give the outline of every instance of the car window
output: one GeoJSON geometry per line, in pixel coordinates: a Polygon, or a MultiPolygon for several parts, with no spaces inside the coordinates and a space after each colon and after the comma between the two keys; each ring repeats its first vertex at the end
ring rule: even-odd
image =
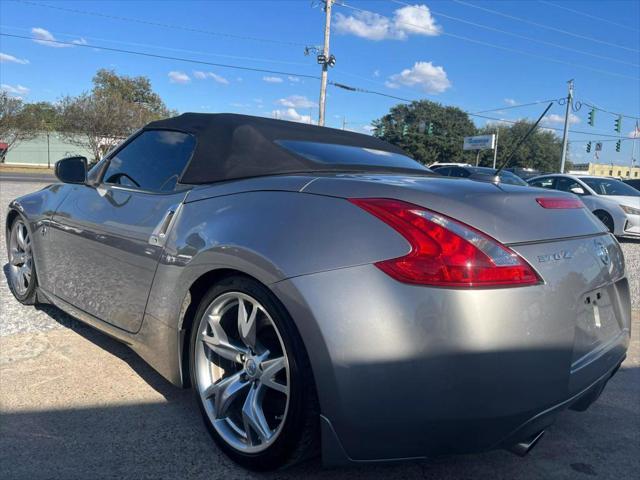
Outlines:
{"type": "Polygon", "coordinates": [[[175,189],[179,178],[185,166],[190,159],[195,146],[195,138],[191,135],[179,132],[162,130],[151,130],[143,132],[110,158],[108,167],[103,177],[103,183],[113,184],[153,191],[171,191],[175,189]]]}
{"type": "Polygon", "coordinates": [[[601,195],[624,196],[640,196],[640,192],[630,186],[619,180],[606,178],[582,177],[581,180],[597,193],[601,195]]]}
{"type": "Polygon", "coordinates": [[[467,170],[463,168],[457,167],[452,167],[451,170],[450,176],[456,177],[463,178],[469,177],[471,173],[467,170]]]}
{"type": "Polygon", "coordinates": [[[546,177],[544,178],[538,179],[530,181],[529,180],[529,185],[540,188],[554,189],[554,177],[546,177]]]}
{"type": "Polygon", "coordinates": [[[584,189],[576,180],[570,178],[564,177],[559,177],[556,182],[555,189],[571,193],[571,189],[575,188],[579,188],[584,189]]]}
{"type": "Polygon", "coordinates": [[[434,168],[433,170],[440,175],[447,176],[449,176],[451,172],[451,167],[436,167],[438,168],[434,168]]]}
{"type": "Polygon", "coordinates": [[[432,172],[415,160],[405,155],[387,151],[357,146],[305,141],[288,140],[277,140],[275,143],[296,154],[317,163],[343,166],[366,166],[411,169],[432,172]]]}

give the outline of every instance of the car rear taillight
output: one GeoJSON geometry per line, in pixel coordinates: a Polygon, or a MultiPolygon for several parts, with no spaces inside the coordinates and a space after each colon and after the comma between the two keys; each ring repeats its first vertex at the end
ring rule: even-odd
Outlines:
{"type": "Polygon", "coordinates": [[[575,209],[584,208],[584,205],[580,199],[565,198],[553,197],[543,197],[541,198],[536,198],[537,203],[544,208],[549,209],[575,209]]]}
{"type": "Polygon", "coordinates": [[[540,278],[527,262],[514,252],[490,237],[471,227],[445,216],[415,205],[398,200],[375,198],[350,199],[351,202],[375,216],[393,228],[407,240],[411,246],[411,251],[402,257],[376,262],[376,266],[395,279],[401,282],[423,285],[447,287],[501,287],[533,285],[540,283],[540,278]]]}

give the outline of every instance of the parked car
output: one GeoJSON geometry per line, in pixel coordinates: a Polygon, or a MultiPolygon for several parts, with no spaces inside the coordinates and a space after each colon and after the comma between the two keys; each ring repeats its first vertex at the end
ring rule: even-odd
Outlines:
{"type": "Polygon", "coordinates": [[[524,180],[538,176],[542,175],[544,173],[532,168],[515,167],[512,167],[504,169],[513,173],[524,180]]]}
{"type": "Polygon", "coordinates": [[[570,192],[576,194],[596,217],[601,220],[608,230],[618,237],[640,238],[640,192],[620,180],[608,177],[601,177],[584,175],[552,174],[529,179],[528,183],[532,186],[570,192]]]}
{"type": "Polygon", "coordinates": [[[6,221],[9,257],[8,280],[15,297],[23,304],[50,303],[127,344],[173,384],[192,387],[207,428],[220,448],[238,463],[257,471],[282,467],[315,454],[320,447],[325,464],[360,463],[506,448],[524,455],[563,409],[585,410],[595,400],[623,361],[629,342],[630,296],[621,247],[572,194],[435,176],[397,148],[374,137],[296,123],[231,114],[186,114],[148,124],[86,172],[86,158],[74,157],[56,162],[58,183],[12,201],[6,221]]]}
{"type": "Polygon", "coordinates": [[[471,166],[470,164],[466,163],[446,162],[436,162],[429,165],[427,166],[430,168],[448,166],[460,166],[462,167],[471,166]]]}
{"type": "MultiPolygon", "coordinates": [[[[485,167],[463,166],[437,166],[430,168],[435,172],[441,175],[446,176],[462,178],[469,178],[473,180],[492,182],[494,181],[497,170],[492,168],[485,167]]],[[[527,183],[519,177],[508,171],[502,170],[499,175],[501,183],[504,183],[512,185],[527,186],[527,183]]]]}
{"type": "Polygon", "coordinates": [[[628,185],[629,185],[637,190],[640,190],[640,179],[630,179],[626,180],[623,180],[624,183],[628,185]]]}

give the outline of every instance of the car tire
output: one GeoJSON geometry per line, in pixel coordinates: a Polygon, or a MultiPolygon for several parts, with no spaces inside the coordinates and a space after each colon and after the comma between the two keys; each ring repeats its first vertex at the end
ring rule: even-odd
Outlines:
{"type": "Polygon", "coordinates": [[[22,215],[18,214],[14,219],[8,231],[7,245],[8,261],[9,259],[7,275],[9,287],[15,298],[21,303],[27,305],[32,305],[36,303],[37,299],[37,279],[35,263],[32,246],[32,241],[33,237],[28,223],[22,215]]]}
{"type": "Polygon", "coordinates": [[[202,299],[196,313],[191,334],[190,353],[190,365],[191,381],[200,410],[208,430],[216,443],[233,461],[250,470],[259,471],[274,470],[292,465],[315,456],[318,452],[319,428],[319,410],[314,380],[305,348],[292,320],[285,308],[265,286],[253,279],[242,276],[230,276],[212,286],[202,299]],[[264,378],[268,370],[263,365],[276,360],[267,360],[257,368],[262,377],[253,380],[249,376],[252,359],[260,356],[258,345],[270,345],[266,351],[287,362],[288,370],[279,378],[288,388],[287,394],[266,388],[267,383],[275,383],[264,378]],[[261,417],[267,423],[264,429],[274,436],[272,440],[265,440],[266,436],[255,435],[251,423],[245,416],[250,392],[262,392],[261,417]],[[240,303],[243,304],[244,317],[255,317],[253,338],[256,352],[244,345],[243,333],[238,326],[238,335],[233,334],[234,322],[241,325],[240,303]],[[218,355],[222,342],[226,345],[235,344],[247,349],[240,362],[218,355]],[[267,413],[267,407],[280,411],[271,404],[281,405],[287,403],[281,415],[267,413]],[[217,379],[213,378],[222,365],[229,367],[217,379]],[[217,387],[232,380],[237,382],[235,387],[217,387]],[[211,339],[216,338],[221,342],[212,347],[211,339]],[[242,390],[233,400],[226,400],[242,390]],[[234,296],[239,297],[234,308],[234,296]],[[283,395],[288,395],[288,400],[282,401],[283,395]],[[209,393],[218,388],[218,394],[209,393]],[[221,327],[226,333],[220,335],[221,327]],[[252,383],[247,388],[244,382],[252,383]],[[221,397],[219,405],[216,398],[221,397]],[[215,332],[211,322],[215,323],[215,332]]]}
{"type": "Polygon", "coordinates": [[[614,233],[614,223],[613,219],[610,214],[605,211],[601,210],[597,210],[593,212],[596,217],[606,226],[609,231],[609,232],[614,233]]]}

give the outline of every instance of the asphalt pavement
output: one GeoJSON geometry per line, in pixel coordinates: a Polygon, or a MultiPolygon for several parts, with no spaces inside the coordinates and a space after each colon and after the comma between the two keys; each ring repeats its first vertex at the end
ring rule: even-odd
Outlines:
{"type": "MultiPolygon", "coordinates": [[[[214,445],[203,426],[192,393],[172,386],[124,345],[80,323],[54,307],[24,307],[11,296],[4,278],[0,278],[0,478],[5,479],[247,479],[393,479],[624,479],[638,477],[640,463],[640,242],[625,242],[623,246],[632,287],[634,321],[631,346],[627,359],[602,396],[586,413],[566,411],[533,451],[523,459],[504,451],[434,459],[429,461],[325,470],[316,460],[284,472],[262,475],[246,472],[229,461],[214,445]]],[[[14,197],[42,187],[42,183],[0,179],[0,265],[6,265],[4,225],[7,204],[14,197]]]]}
{"type": "Polygon", "coordinates": [[[49,173],[31,172],[21,172],[1,171],[0,169],[0,182],[18,182],[25,183],[40,182],[51,183],[56,181],[55,176],[49,173]]]}

